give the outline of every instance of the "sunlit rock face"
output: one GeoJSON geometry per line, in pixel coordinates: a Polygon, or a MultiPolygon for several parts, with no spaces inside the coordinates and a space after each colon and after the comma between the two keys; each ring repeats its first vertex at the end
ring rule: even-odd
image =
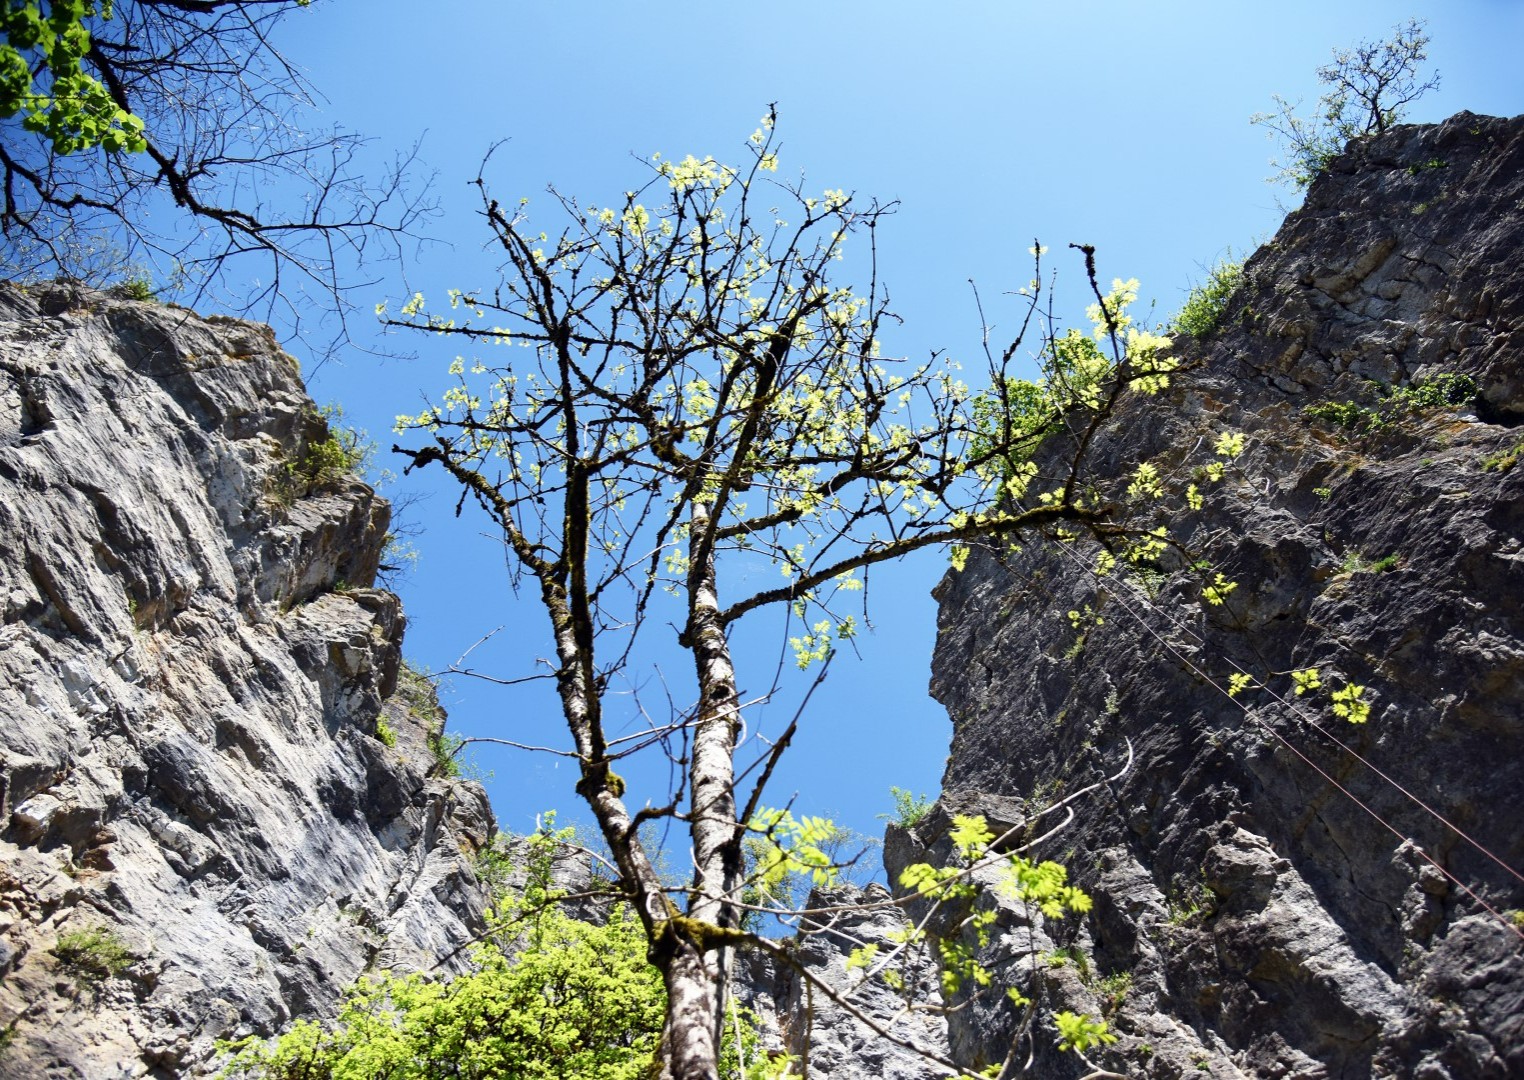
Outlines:
{"type": "Polygon", "coordinates": [[[890,830],[890,874],[926,853],[943,854],[950,813],[979,813],[1008,824],[1115,771],[1133,749],[1132,769],[1074,802],[1075,820],[1038,851],[1065,864],[1096,900],[1091,916],[1051,922],[1004,900],[990,964],[1040,1001],[1033,1029],[996,994],[951,1016],[953,1053],[973,1068],[1004,1059],[1014,1039],[1042,1077],[1081,1076],[1089,1066],[1057,1047],[1044,1015],[1060,1008],[1108,1019],[1120,1041],[1089,1055],[1094,1064],[1135,1076],[1496,1077],[1524,1075],[1524,942],[1513,915],[1524,902],[1524,652],[1524,122],[1462,114],[1436,127],[1402,127],[1350,149],[1252,259],[1215,335],[1174,346],[1187,368],[1161,396],[1127,398],[1091,450],[1102,492],[1119,505],[1138,461],[1201,488],[1200,509],[1181,504],[1172,529],[1181,543],[1132,575],[1094,576],[1094,547],[1045,541],[977,554],[943,581],[933,688],[955,723],[941,806],[913,832],[890,830]],[[1448,373],[1470,376],[1478,394],[1456,407],[1398,409],[1382,396],[1448,373]],[[1384,421],[1374,432],[1309,415],[1309,405],[1347,402],[1369,408],[1384,421]],[[1243,433],[1246,445],[1218,482],[1196,472],[1223,433],[1243,433]],[[1333,715],[1331,693],[1350,684],[1363,686],[1370,719],[1359,726],[1333,715]],[[1206,602],[1198,559],[1237,585],[1220,606],[1206,602]],[[1290,672],[1317,667],[1323,686],[1297,697],[1290,672]],[[1262,685],[1228,697],[1229,675],[1240,670],[1262,685]]]}
{"type": "Polygon", "coordinates": [[[0,971],[1,1076],[96,1078],[199,1075],[212,1068],[215,1040],[278,1030],[292,1017],[332,1015],[342,990],[367,969],[461,964],[457,951],[482,927],[482,898],[468,858],[494,831],[482,789],[436,776],[426,734],[440,721],[431,700],[397,692],[403,618],[397,598],[372,587],[389,519],[388,505],[358,480],[317,470],[313,449],[329,436],[295,368],[266,328],[64,286],[0,287],[0,971]],[[91,939],[126,951],[119,963],[91,972],[103,946],[80,948],[91,939]]]}

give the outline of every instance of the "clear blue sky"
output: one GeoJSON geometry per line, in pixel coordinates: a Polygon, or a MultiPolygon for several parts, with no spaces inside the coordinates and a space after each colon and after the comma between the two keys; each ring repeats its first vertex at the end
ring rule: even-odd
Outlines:
{"type": "MultiPolygon", "coordinates": [[[[1427,19],[1443,87],[1413,110],[1413,120],[1436,120],[1462,109],[1510,116],[1523,110],[1524,4],[1514,2],[1196,4],[799,2],[763,4],[443,2],[334,0],[291,14],[282,45],[325,95],[328,120],[374,136],[381,156],[420,137],[444,210],[405,282],[385,270],[364,302],[491,284],[494,268],[468,184],[489,144],[507,139],[488,176],[500,198],[536,197],[551,183],[581,199],[610,205],[643,174],[633,156],[699,154],[733,159],[770,101],[779,103],[783,172],[806,172],[809,184],[901,201],[899,213],[881,233],[880,267],[906,325],[885,351],[914,357],[933,347],[972,357],[980,336],[968,279],[988,298],[1024,283],[1034,236],[1058,253],[1071,241],[1096,244],[1102,276],[1138,277],[1162,320],[1208,263],[1270,236],[1283,216],[1267,176],[1271,143],[1246,120],[1275,94],[1316,99],[1315,69],[1335,46],[1381,37],[1410,14],[1427,19]]],[[[772,796],[877,835],[891,784],[935,794],[948,748],[950,722],[926,693],[935,611],[928,594],[946,563],[931,556],[873,576],[872,614],[879,631],[862,639],[863,660],[841,656],[813,706],[772,796]]],[[[509,590],[501,550],[478,514],[453,519],[454,493],[442,488],[422,507],[421,565],[401,589],[410,620],[406,652],[416,664],[440,670],[493,627],[508,627],[473,662],[501,678],[529,674],[551,651],[544,617],[528,590],[521,602],[509,590]]],[[[389,447],[393,415],[418,409],[422,391],[441,392],[453,350],[425,338],[390,342],[419,358],[382,361],[357,353],[323,367],[309,388],[389,447]]],[[[555,701],[545,684],[497,690],[459,680],[442,691],[455,731],[565,746],[555,701]]],[[[575,819],[574,770],[549,758],[483,748],[477,755],[503,827],[522,831],[547,806],[575,819]]],[[[756,691],[770,679],[778,651],[776,626],[737,642],[742,685],[756,691]]],[[[677,699],[690,697],[686,656],[675,653],[666,677],[677,699]]],[[[1061,263],[1076,315],[1083,307],[1079,262],[1061,263]]],[[[777,729],[788,718],[782,705],[757,721],[777,729]]]]}

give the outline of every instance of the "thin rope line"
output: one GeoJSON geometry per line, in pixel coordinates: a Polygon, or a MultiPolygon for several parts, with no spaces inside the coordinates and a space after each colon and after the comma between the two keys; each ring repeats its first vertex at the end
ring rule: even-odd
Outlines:
{"type": "MultiPolygon", "coordinates": [[[[1166,621],[1176,630],[1188,636],[1205,649],[1212,650],[1214,657],[1242,674],[1254,679],[1256,687],[1359,762],[1514,878],[1524,885],[1524,874],[1515,869],[1488,848],[1370,761],[1326,728],[1301,705],[1265,684],[1255,675],[1230,658],[1213,649],[1209,642],[1192,628],[1156,605],[1147,596],[1140,596],[1141,600],[1150,611],[1166,621]]],[[[1063,554],[1085,570],[1099,585],[1103,584],[1099,575],[1074,554],[1058,544],[1063,554]]],[[[1120,600],[1121,593],[1112,592],[1120,600]]],[[[1229,695],[1237,705],[1237,699],[1229,695]]]]}
{"type": "MultiPolygon", "coordinates": [[[[1400,840],[1412,845],[1427,862],[1461,889],[1523,942],[1524,928],[1517,926],[1476,893],[1470,886],[1440,864],[1415,840],[1405,835],[1321,768],[1266,722],[1253,716],[1247,705],[1233,697],[1197,664],[1183,654],[1137,613],[1119,593],[1113,593],[1122,607],[1151,636],[1182,664],[1239,709],[1250,720],[1255,722],[1400,840]]],[[[1061,552],[1098,580],[1099,576],[1059,542],[1053,541],[1061,552]]],[[[1151,602],[1144,599],[1151,611],[1160,611],[1151,602]]],[[[1193,636],[1205,647],[1206,641],[1192,632],[1193,636]]],[[[1173,624],[1174,620],[1163,616],[1173,624]]],[[[1466,836],[1457,829],[1458,835],[1466,836]]]]}

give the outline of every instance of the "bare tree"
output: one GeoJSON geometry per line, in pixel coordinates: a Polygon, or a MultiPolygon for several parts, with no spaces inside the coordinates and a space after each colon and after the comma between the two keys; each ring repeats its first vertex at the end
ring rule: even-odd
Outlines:
{"type": "Polygon", "coordinates": [[[798,623],[791,641],[800,668],[822,661],[857,628],[848,609],[869,567],[932,546],[952,547],[956,561],[971,541],[1083,529],[1114,547],[1139,541],[1094,495],[1083,464],[1090,437],[1128,386],[1158,389],[1172,365],[1159,338],[1131,325],[1124,310],[1136,282],[1094,296],[1095,334],[1047,335],[1034,279],[1022,329],[1002,353],[985,348],[991,390],[975,395],[937,355],[922,365],[880,356],[880,334],[893,317],[873,258],[873,235],[891,208],[777,181],[772,114],[750,139],[750,162],[740,170],[709,159],[656,160],[644,185],[612,206],[588,206],[552,192],[565,220],[554,237],[527,224],[525,205],[503,207],[480,181],[485,216],[503,256],[500,283],[489,291],[450,294],[450,311],[432,312],[417,294],[391,324],[426,328],[465,347],[442,401],[398,425],[426,437],[422,446],[395,447],[416,469],[435,465],[452,475],[500,529],[518,577],[536,590],[555,634],[555,679],[584,798],[648,935],[668,993],[663,1075],[684,1080],[715,1077],[729,949],[755,938],[742,928],[746,837],[765,835],[796,869],[828,866],[813,827],[762,805],[765,787],[799,720],[748,761],[737,761],[745,708],[727,634],[741,618],[770,609],[798,623]],[[610,735],[636,639],[670,621],[693,669],[694,704],[621,739],[610,735]],[[654,818],[680,823],[692,846],[693,882],[677,891],[662,883],[638,830],[654,818]],[[636,801],[615,766],[648,748],[682,766],[674,788],[636,801]],[[1076,449],[1060,474],[1039,475],[1031,452],[1061,428],[1076,449]],[[1046,377],[1034,382],[1013,378],[1023,335],[1041,330],[1046,377]],[[847,242],[864,242],[858,289],[838,283],[847,242]],[[777,585],[749,587],[746,570],[769,566],[777,585]]]}
{"type": "Polygon", "coordinates": [[[1349,139],[1380,133],[1401,120],[1410,104],[1441,83],[1437,72],[1420,81],[1419,68],[1427,58],[1428,39],[1423,20],[1412,19],[1394,28],[1392,37],[1382,42],[1362,42],[1351,49],[1334,49],[1332,62],[1317,69],[1317,78],[1328,89],[1319,98],[1317,113],[1311,119],[1297,114],[1300,104],[1274,94],[1275,112],[1255,114],[1250,121],[1263,127],[1280,142],[1283,160],[1272,161],[1278,172],[1270,179],[1304,189],[1344,148],[1349,139]]]}
{"type": "MultiPolygon", "coordinates": [[[[384,172],[365,159],[364,140],[341,130],[308,130],[316,92],[272,44],[277,22],[307,0],[119,0],[103,14],[87,9],[79,71],[116,106],[116,128],[97,123],[95,141],[61,129],[55,98],[42,95],[54,112],[7,118],[0,147],[0,225],[9,272],[18,276],[70,276],[93,282],[151,263],[192,303],[210,295],[234,308],[302,329],[317,310],[345,312],[349,275],[369,260],[397,257],[432,210],[425,182],[410,176],[416,153],[401,153],[384,172]]],[[[38,57],[39,79],[48,75],[47,60],[38,57]]]]}

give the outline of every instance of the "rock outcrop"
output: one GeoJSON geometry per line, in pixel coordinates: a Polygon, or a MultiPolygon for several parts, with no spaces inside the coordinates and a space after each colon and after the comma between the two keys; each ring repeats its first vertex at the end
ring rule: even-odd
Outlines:
{"type": "Polygon", "coordinates": [[[0,289],[0,826],[0,1076],[38,1078],[202,1075],[211,1068],[216,1039],[274,1032],[292,1017],[332,1015],[343,988],[370,967],[427,968],[450,956],[482,926],[482,899],[468,857],[494,834],[481,787],[438,776],[426,739],[440,720],[426,691],[397,694],[403,617],[396,597],[371,586],[389,522],[386,503],[323,454],[331,435],[267,328],[61,286],[0,289]]]}
{"type": "Polygon", "coordinates": [[[928,957],[917,954],[908,965],[895,965],[905,981],[905,993],[896,992],[879,979],[865,979],[863,969],[848,966],[853,949],[866,945],[889,950],[910,927],[904,913],[884,886],[874,883],[862,888],[847,884],[812,891],[804,906],[815,914],[801,918],[801,930],[783,944],[791,964],[756,952],[742,952],[738,958],[736,983],[738,1000],[755,1014],[765,1049],[776,1059],[784,1055],[808,1064],[808,1075],[846,1080],[862,1076],[885,1080],[943,1080],[949,1070],[935,1059],[951,1060],[936,971],[928,957]]]}
{"type": "MultiPolygon", "coordinates": [[[[1116,503],[1140,461],[1184,485],[1225,432],[1246,436],[1220,483],[1200,474],[1201,506],[1179,504],[1170,529],[1183,548],[1100,578],[1085,540],[978,553],[943,582],[932,691],[949,709],[955,730],[940,807],[914,831],[891,831],[886,850],[892,876],[909,860],[945,853],[948,815],[974,812],[1007,823],[1109,774],[1133,747],[1132,770],[1074,804],[1077,818],[1039,853],[1064,862],[1097,904],[1088,918],[1048,921],[1004,900],[990,958],[1005,981],[1039,998],[1039,1014],[1060,1008],[1107,1019],[1120,1041],[1088,1055],[1096,1064],[1135,1077],[1524,1077],[1524,828],[1524,337],[1524,122],[1461,114],[1436,127],[1402,127],[1350,147],[1247,267],[1216,334],[1176,348],[1188,367],[1161,396],[1128,398],[1091,449],[1091,473],[1116,503]],[[1333,714],[1331,692],[1361,685],[1369,722],[1354,725],[1333,714]],[[1401,390],[1463,375],[1454,406],[1402,396],[1401,390]],[[1202,592],[1217,571],[1237,586],[1216,606],[1202,592]],[[1291,672],[1313,668],[1324,685],[1299,695],[1291,672]],[[1253,681],[1230,697],[1233,673],[1253,681]]],[[[952,1050],[970,1068],[1005,1058],[1019,1014],[995,995],[951,1017],[952,1050]]],[[[1032,1041],[1036,1075],[1059,1078],[1088,1071],[1041,1020],[1032,1041]]]]}

